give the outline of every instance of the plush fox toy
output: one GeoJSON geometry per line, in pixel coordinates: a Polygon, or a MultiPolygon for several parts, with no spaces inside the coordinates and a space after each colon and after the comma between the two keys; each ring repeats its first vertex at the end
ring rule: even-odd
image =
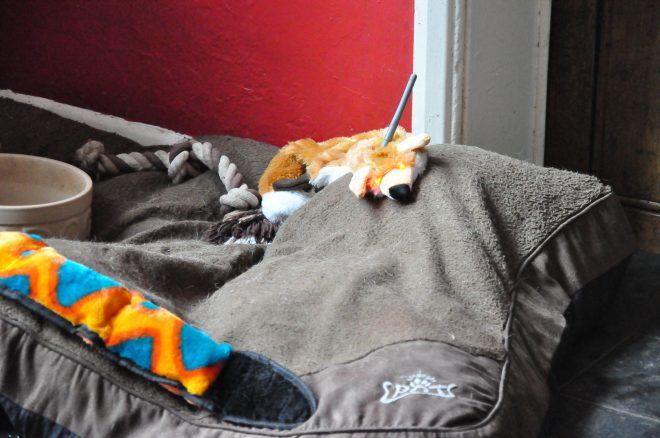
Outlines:
{"type": "Polygon", "coordinates": [[[263,198],[262,203],[263,214],[272,222],[279,223],[308,201],[311,195],[303,190],[296,189],[310,184],[318,190],[350,172],[353,175],[348,188],[357,196],[361,198],[369,194],[376,197],[384,196],[402,202],[409,201],[413,182],[424,172],[427,162],[426,147],[431,139],[428,134],[413,135],[398,127],[391,141],[385,146],[381,146],[386,133],[385,129],[371,131],[348,137],[337,137],[318,143],[308,138],[292,142],[283,147],[271,161],[261,178],[259,184],[259,191],[263,198]]]}

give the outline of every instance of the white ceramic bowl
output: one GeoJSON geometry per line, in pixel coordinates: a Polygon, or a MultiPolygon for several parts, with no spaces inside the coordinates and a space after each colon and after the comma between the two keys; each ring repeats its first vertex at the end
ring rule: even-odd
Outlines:
{"type": "Polygon", "coordinates": [[[85,172],[66,163],[41,157],[16,154],[0,154],[0,230],[22,231],[37,234],[44,237],[63,237],[82,240],[89,236],[91,223],[92,180],[85,172]]]}

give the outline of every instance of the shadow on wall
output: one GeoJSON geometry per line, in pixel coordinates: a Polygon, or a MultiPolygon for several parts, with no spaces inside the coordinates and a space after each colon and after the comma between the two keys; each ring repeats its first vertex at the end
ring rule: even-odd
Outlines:
{"type": "MultiPolygon", "coordinates": [[[[413,35],[413,0],[381,1],[331,0],[312,2],[301,0],[236,1],[232,0],[145,0],[140,2],[51,0],[45,1],[28,0],[0,5],[0,89],[7,88],[169,128],[190,134],[223,133],[254,138],[278,145],[297,138],[310,136],[319,139],[387,126],[412,67],[413,35]]],[[[410,128],[410,108],[403,117],[403,125],[410,128]]]]}

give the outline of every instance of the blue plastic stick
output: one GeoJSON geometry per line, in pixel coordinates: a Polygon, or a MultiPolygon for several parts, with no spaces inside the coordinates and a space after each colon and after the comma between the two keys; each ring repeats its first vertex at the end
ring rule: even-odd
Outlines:
{"type": "Polygon", "coordinates": [[[406,105],[417,78],[417,75],[413,73],[410,77],[399,104],[389,126],[382,144],[384,148],[391,141],[401,118],[406,105]]]}

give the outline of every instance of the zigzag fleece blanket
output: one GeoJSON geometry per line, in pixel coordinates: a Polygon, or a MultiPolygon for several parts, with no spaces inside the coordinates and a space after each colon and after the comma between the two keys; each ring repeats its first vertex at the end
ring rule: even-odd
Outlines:
{"type": "Polygon", "coordinates": [[[89,343],[105,349],[117,357],[121,363],[162,384],[173,392],[201,397],[210,387],[221,371],[232,350],[229,344],[216,342],[200,330],[182,321],[179,317],[147,300],[142,294],[128,289],[118,282],[83,265],[67,259],[45,244],[39,236],[16,232],[0,232],[0,286],[0,294],[15,300],[68,330],[76,333],[89,343]]]}

